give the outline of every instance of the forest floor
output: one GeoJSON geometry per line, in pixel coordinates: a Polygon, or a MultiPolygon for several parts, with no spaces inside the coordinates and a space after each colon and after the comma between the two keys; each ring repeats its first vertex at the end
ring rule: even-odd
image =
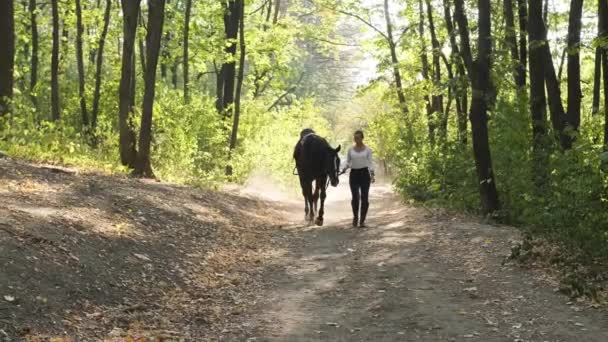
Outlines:
{"type": "Polygon", "coordinates": [[[608,341],[608,316],[605,305],[568,298],[559,292],[559,278],[551,270],[532,263],[522,265],[507,260],[513,246],[522,240],[516,228],[483,224],[474,219],[440,211],[404,206],[385,183],[373,186],[368,229],[350,228],[349,195],[345,184],[329,190],[325,227],[304,226],[302,204],[262,183],[221,192],[31,164],[0,158],[0,340],[46,340],[58,337],[90,341],[149,340],[238,341],[608,341]]]}

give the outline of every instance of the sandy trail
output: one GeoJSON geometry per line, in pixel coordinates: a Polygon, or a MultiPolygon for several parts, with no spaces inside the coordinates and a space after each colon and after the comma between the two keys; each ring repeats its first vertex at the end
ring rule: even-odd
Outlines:
{"type": "Polygon", "coordinates": [[[346,176],[339,187],[330,189],[324,227],[308,227],[301,225],[303,217],[302,202],[274,194],[285,212],[289,223],[284,228],[285,252],[266,274],[270,285],[265,291],[250,324],[256,331],[242,339],[252,341],[563,341],[608,341],[608,315],[581,302],[573,302],[555,291],[556,285],[539,273],[523,269],[516,265],[501,263],[510,252],[510,242],[519,238],[515,228],[484,225],[403,205],[386,184],[372,186],[369,229],[351,229],[348,185],[346,176]]]}

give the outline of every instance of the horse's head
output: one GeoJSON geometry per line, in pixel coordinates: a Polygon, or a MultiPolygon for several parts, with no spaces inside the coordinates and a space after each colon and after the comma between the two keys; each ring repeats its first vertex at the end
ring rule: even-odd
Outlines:
{"type": "Polygon", "coordinates": [[[339,156],[339,152],[341,149],[341,145],[337,146],[339,147],[335,148],[328,147],[328,152],[327,157],[328,159],[326,163],[327,167],[327,173],[330,179],[331,185],[335,187],[339,184],[339,175],[341,162],[339,156]]]}

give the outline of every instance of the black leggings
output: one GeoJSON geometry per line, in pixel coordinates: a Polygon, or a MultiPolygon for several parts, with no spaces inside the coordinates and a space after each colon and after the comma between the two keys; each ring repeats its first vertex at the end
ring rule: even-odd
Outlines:
{"type": "Polygon", "coordinates": [[[365,220],[369,206],[369,202],[368,198],[371,181],[370,173],[367,167],[362,169],[352,169],[350,173],[349,181],[352,197],[351,204],[354,218],[359,218],[362,224],[365,220]],[[360,207],[360,216],[359,213],[359,205],[360,207]]]}

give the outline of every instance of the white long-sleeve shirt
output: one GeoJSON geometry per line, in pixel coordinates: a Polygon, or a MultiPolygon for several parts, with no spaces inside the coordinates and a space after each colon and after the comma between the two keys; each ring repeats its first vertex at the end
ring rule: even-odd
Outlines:
{"type": "Polygon", "coordinates": [[[359,169],[368,168],[372,174],[374,172],[373,165],[372,152],[370,148],[366,146],[362,151],[358,151],[353,147],[349,148],[347,155],[347,160],[346,164],[347,168],[355,169],[359,169]]]}

